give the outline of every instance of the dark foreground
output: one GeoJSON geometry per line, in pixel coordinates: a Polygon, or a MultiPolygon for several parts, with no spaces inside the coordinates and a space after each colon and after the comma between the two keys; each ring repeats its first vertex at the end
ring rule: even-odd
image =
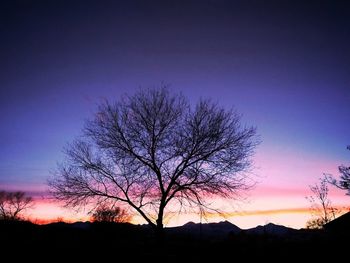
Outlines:
{"type": "Polygon", "coordinates": [[[37,225],[27,222],[2,222],[0,224],[0,250],[14,259],[21,259],[31,260],[40,259],[49,262],[58,260],[71,261],[75,259],[101,262],[106,261],[120,262],[141,260],[147,262],[184,262],[212,261],[237,262],[237,260],[248,260],[253,259],[275,261],[306,260],[342,260],[348,257],[349,246],[348,241],[349,231],[311,230],[261,231],[243,231],[235,228],[227,229],[229,223],[223,223],[208,225],[202,225],[188,224],[182,227],[166,229],[164,240],[158,243],[152,230],[146,226],[127,224],[105,223],[83,223],[79,222],[74,224],[58,223],[46,225],[37,225]]]}

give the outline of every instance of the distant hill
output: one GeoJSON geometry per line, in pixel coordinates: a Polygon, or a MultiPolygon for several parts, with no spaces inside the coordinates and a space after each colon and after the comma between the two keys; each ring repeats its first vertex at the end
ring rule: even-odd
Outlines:
{"type": "Polygon", "coordinates": [[[230,236],[228,235],[243,233],[251,235],[264,235],[283,236],[297,233],[299,230],[291,228],[281,225],[277,225],[272,223],[262,226],[260,225],[256,227],[248,229],[243,230],[230,222],[226,221],[215,223],[209,223],[201,224],[197,223],[189,222],[182,226],[177,227],[167,228],[168,233],[184,234],[197,236],[201,235],[207,238],[222,238],[230,236]]]}
{"type": "Polygon", "coordinates": [[[287,235],[298,232],[298,230],[281,225],[277,225],[272,223],[270,223],[263,226],[260,225],[254,228],[248,229],[244,231],[249,234],[261,235],[265,234],[269,235],[282,236],[287,235]]]}
{"type": "MultiPolygon", "coordinates": [[[[335,262],[337,257],[342,258],[344,253],[333,253],[335,251],[347,251],[348,244],[341,235],[329,233],[324,230],[294,229],[279,225],[271,224],[244,230],[227,221],[216,223],[201,224],[190,222],[182,226],[165,228],[166,234],[162,243],[158,243],[156,236],[152,229],[146,225],[135,225],[127,223],[100,223],[96,222],[56,223],[44,225],[38,225],[28,222],[12,222],[0,221],[0,248],[5,252],[13,251],[18,254],[24,255],[26,260],[31,257],[37,259],[39,249],[63,261],[72,255],[78,259],[90,259],[97,255],[99,261],[113,261],[126,257],[138,261],[144,261],[148,258],[157,259],[168,262],[227,261],[227,258],[240,258],[244,259],[258,255],[260,261],[275,259],[279,261],[284,260],[288,257],[293,262],[305,258],[314,261],[318,255],[320,260],[328,256],[335,262]],[[332,253],[318,253],[323,247],[332,253]]],[[[349,213],[326,227],[340,224],[340,228],[349,226],[349,213]]]]}
{"type": "MultiPolygon", "coordinates": [[[[252,228],[243,230],[229,221],[223,221],[216,223],[199,223],[189,222],[181,226],[165,228],[165,231],[171,235],[183,235],[196,237],[213,238],[225,238],[233,234],[245,233],[251,235],[266,235],[283,236],[296,233],[298,230],[281,225],[277,225],[272,223],[262,226],[262,225],[252,228]]],[[[78,229],[84,230],[99,228],[114,229],[119,228],[136,229],[152,231],[149,225],[135,225],[126,223],[122,224],[106,223],[77,222],[69,224],[61,222],[44,225],[48,228],[61,229],[78,229]]]]}
{"type": "Polygon", "coordinates": [[[44,227],[55,228],[70,228],[83,229],[87,229],[91,227],[92,223],[88,221],[84,222],[78,221],[73,223],[57,222],[51,223],[43,225],[44,227]]]}
{"type": "Polygon", "coordinates": [[[198,223],[190,222],[187,223],[182,226],[176,227],[166,228],[166,231],[171,234],[181,234],[192,235],[196,237],[203,236],[201,237],[212,238],[219,238],[226,237],[230,234],[235,234],[241,232],[241,229],[237,226],[227,221],[221,221],[223,222],[213,223],[208,223],[202,224],[198,223]]]}
{"type": "Polygon", "coordinates": [[[324,229],[329,232],[334,232],[338,233],[349,234],[350,232],[350,212],[348,212],[337,218],[331,221],[324,226],[324,229]]]}

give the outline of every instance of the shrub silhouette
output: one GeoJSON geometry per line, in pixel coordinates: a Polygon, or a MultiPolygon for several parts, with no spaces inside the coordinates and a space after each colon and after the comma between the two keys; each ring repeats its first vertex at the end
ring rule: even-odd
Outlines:
{"type": "Polygon", "coordinates": [[[118,207],[109,207],[105,205],[102,205],[97,208],[92,215],[92,221],[97,222],[116,222],[118,223],[127,222],[130,220],[130,216],[128,215],[126,211],[118,207]]]}

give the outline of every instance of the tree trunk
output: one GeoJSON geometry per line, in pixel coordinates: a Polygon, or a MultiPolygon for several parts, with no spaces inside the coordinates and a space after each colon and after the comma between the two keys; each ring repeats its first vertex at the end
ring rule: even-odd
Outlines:
{"type": "Polygon", "coordinates": [[[163,221],[162,218],[158,218],[156,222],[157,222],[156,229],[156,240],[158,244],[162,246],[164,241],[164,229],[162,221],[163,221]]]}
{"type": "Polygon", "coordinates": [[[164,198],[162,198],[158,213],[158,217],[156,221],[156,242],[157,242],[159,247],[163,250],[164,240],[164,232],[163,219],[165,204],[164,198]]]}

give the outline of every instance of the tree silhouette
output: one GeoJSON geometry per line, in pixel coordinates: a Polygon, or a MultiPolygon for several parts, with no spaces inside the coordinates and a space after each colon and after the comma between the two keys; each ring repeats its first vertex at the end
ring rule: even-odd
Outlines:
{"type": "MultiPolygon", "coordinates": [[[[347,191],[346,195],[350,195],[350,167],[343,165],[342,165],[338,167],[340,174],[340,179],[338,180],[336,180],[333,176],[329,175],[327,177],[328,182],[329,182],[333,185],[343,190],[347,191]]],[[[350,146],[347,146],[347,149],[350,150],[350,146]]]]}
{"type": "Polygon", "coordinates": [[[24,192],[18,191],[19,192],[14,192],[0,191],[0,219],[3,220],[19,220],[20,218],[21,212],[33,206],[33,201],[31,197],[26,196],[24,192]]]}
{"type": "Polygon", "coordinates": [[[92,215],[92,220],[98,222],[118,222],[116,223],[128,222],[130,219],[130,217],[125,210],[124,210],[119,207],[109,207],[105,204],[103,204],[96,208],[92,215]]]}
{"type": "Polygon", "coordinates": [[[340,212],[337,208],[333,207],[331,201],[328,196],[329,190],[327,183],[328,183],[327,179],[328,178],[324,177],[319,179],[319,183],[314,185],[308,186],[312,192],[314,194],[306,198],[311,202],[311,210],[315,218],[310,220],[306,223],[307,228],[323,228],[323,224],[324,225],[334,219],[335,219],[336,215],[340,212]]]}
{"type": "Polygon", "coordinates": [[[184,209],[199,208],[204,209],[209,207],[205,199],[211,197],[235,197],[240,191],[248,188],[251,183],[246,172],[250,166],[250,158],[257,143],[255,128],[243,126],[240,117],[236,112],[226,110],[207,100],[200,100],[193,108],[182,95],[172,94],[164,87],[159,89],[142,90],[131,96],[127,95],[115,103],[104,102],[100,107],[94,119],[88,122],[83,130],[83,138],[75,141],[66,148],[67,161],[59,166],[57,171],[48,183],[56,199],[65,201],[66,205],[75,207],[91,203],[99,203],[110,200],[126,203],[147,221],[158,232],[162,232],[166,206],[177,203],[184,209]]]}

